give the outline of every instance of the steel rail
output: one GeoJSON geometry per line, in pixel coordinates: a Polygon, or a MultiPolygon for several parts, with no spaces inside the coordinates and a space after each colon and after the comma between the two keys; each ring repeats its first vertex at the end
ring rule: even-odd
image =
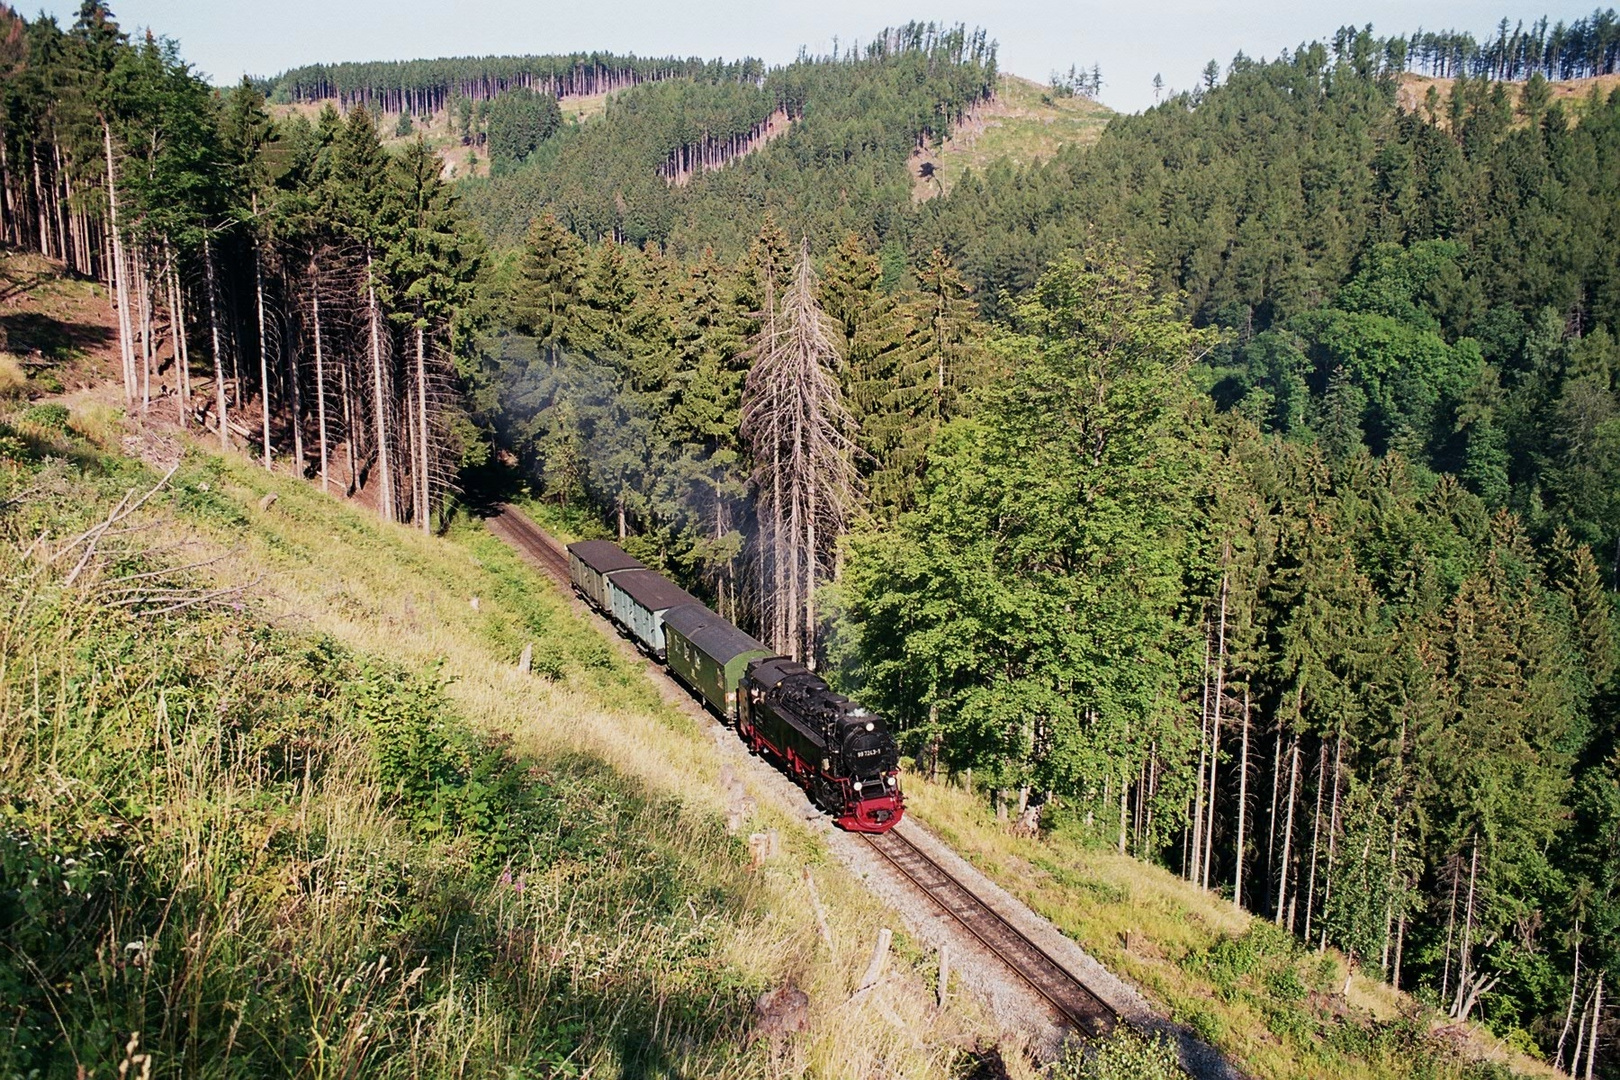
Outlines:
{"type": "Polygon", "coordinates": [[[1113,1010],[1037,943],[1024,934],[972,890],[896,830],[881,834],[863,834],[870,845],[902,874],[1051,1005],[1058,1015],[1090,1037],[1102,1037],[1112,1030],[1118,1020],[1113,1010]],[[909,857],[923,864],[920,872],[905,863],[909,857]],[[1022,962],[1007,953],[1020,950],[1026,955],[1022,962]],[[934,884],[923,880],[930,871],[940,880],[934,884]],[[958,902],[953,904],[944,894],[953,894],[958,902]]]}

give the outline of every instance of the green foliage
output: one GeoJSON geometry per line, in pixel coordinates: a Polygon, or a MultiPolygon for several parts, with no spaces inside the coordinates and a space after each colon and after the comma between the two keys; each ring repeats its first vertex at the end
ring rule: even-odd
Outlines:
{"type": "Polygon", "coordinates": [[[923,507],[897,531],[857,540],[846,572],[851,656],[862,693],[923,740],[942,734],[953,765],[984,768],[1002,784],[1030,784],[1067,794],[1087,792],[1099,775],[1127,775],[1136,754],[1154,739],[1175,739],[1164,704],[1171,699],[1184,646],[1171,616],[1180,597],[1173,552],[1187,465],[1171,436],[1180,417],[1180,373],[1202,341],[1166,303],[1151,298],[1143,275],[1106,250],[1056,265],[1019,310],[1020,331],[995,342],[1013,381],[988,400],[978,418],[949,426],[933,453],[923,507]],[[980,526],[985,520],[1003,523],[988,536],[980,526]],[[1112,661],[1123,654],[1135,659],[1127,668],[1112,661]]]}
{"type": "Polygon", "coordinates": [[[468,207],[497,244],[521,242],[531,222],[547,210],[584,239],[616,237],[638,246],[652,240],[694,259],[708,246],[729,259],[741,255],[768,215],[789,224],[794,235],[808,234],[819,250],[853,230],[872,244],[886,233],[910,200],[909,154],[919,141],[945,136],[948,126],[993,90],[996,74],[994,47],[984,32],[915,22],[885,31],[858,53],[799,60],[746,79],[721,66],[685,77],[637,85],[612,96],[602,117],[561,134],[525,167],[470,190],[468,207]],[[773,116],[792,125],[768,145],[755,146],[773,116]],[[719,160],[731,163],[719,171],[702,172],[703,165],[719,160]],[[694,172],[689,182],[673,185],[669,179],[694,172]]]}
{"type": "Polygon", "coordinates": [[[1104,1039],[1084,1044],[1071,1043],[1065,1046],[1062,1056],[1053,1066],[1050,1075],[1061,1080],[1182,1080],[1188,1075],[1180,1066],[1176,1048],[1172,1039],[1164,1035],[1145,1035],[1122,1025],[1111,1035],[1104,1039]]]}
{"type": "Polygon", "coordinates": [[[70,414],[65,406],[55,403],[42,403],[29,406],[18,416],[18,422],[46,431],[65,434],[67,430],[70,414]]]}
{"type": "Polygon", "coordinates": [[[540,145],[561,127],[561,112],[556,98],[549,94],[538,93],[526,88],[516,88],[497,96],[490,102],[487,120],[487,139],[493,170],[504,171],[524,162],[540,145]]]}

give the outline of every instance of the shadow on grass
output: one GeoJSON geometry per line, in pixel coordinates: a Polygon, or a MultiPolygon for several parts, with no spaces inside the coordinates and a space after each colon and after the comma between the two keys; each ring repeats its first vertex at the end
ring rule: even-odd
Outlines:
{"type": "Polygon", "coordinates": [[[49,361],[65,361],[73,359],[94,348],[110,344],[113,339],[112,331],[105,327],[92,324],[63,321],[37,312],[13,312],[0,315],[0,338],[8,351],[20,354],[37,354],[49,361]]]}

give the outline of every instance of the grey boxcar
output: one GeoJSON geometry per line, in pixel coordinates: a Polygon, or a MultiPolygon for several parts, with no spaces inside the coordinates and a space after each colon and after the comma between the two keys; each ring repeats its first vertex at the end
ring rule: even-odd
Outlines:
{"type": "Polygon", "coordinates": [[[654,571],[646,569],[629,569],[607,575],[606,586],[612,615],[650,654],[659,659],[664,659],[666,647],[663,617],[670,609],[687,605],[701,605],[697,599],[654,571]]]}

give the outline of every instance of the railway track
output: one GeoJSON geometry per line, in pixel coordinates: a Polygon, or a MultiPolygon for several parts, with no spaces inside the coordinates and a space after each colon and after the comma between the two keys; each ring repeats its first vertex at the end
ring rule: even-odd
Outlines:
{"type": "MultiPolygon", "coordinates": [[[[1117,1021],[1116,1013],[1040,946],[1006,920],[975,893],[897,831],[877,835],[861,834],[877,853],[1044,999],[1061,1021],[1089,1037],[1101,1037],[1112,1031],[1117,1021]]],[[[491,531],[515,547],[566,588],[571,584],[567,556],[564,549],[520,511],[503,504],[498,514],[487,522],[491,531]]]]}
{"type": "Polygon", "coordinates": [[[488,526],[494,534],[512,544],[526,554],[561,585],[568,588],[571,584],[568,558],[561,546],[535,525],[525,514],[503,503],[497,515],[489,520],[488,526]]]}
{"type": "Polygon", "coordinates": [[[975,893],[895,829],[883,834],[864,836],[872,848],[1040,995],[1063,1021],[1088,1037],[1104,1037],[1112,1031],[1117,1021],[1116,1013],[1040,946],[1006,920],[975,893]]]}

